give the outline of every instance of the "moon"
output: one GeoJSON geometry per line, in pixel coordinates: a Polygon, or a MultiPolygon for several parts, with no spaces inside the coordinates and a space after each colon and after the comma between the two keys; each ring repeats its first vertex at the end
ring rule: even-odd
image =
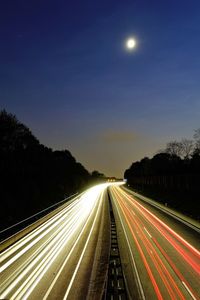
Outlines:
{"type": "Polygon", "coordinates": [[[133,38],[129,38],[128,40],[127,38],[126,45],[127,49],[132,50],[134,47],[135,49],[136,44],[136,40],[133,38]]]}

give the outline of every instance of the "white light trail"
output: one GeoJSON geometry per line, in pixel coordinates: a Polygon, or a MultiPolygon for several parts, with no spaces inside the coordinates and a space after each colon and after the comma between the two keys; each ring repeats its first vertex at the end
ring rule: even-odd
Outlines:
{"type": "Polygon", "coordinates": [[[85,252],[90,239],[92,233],[94,228],[97,217],[102,203],[102,194],[101,197],[100,201],[101,201],[98,207],[97,213],[96,214],[91,228],[85,244],[79,260],[75,270],[73,274],[72,278],[65,294],[63,300],[66,300],[69,294],[70,290],[72,286],[77,273],[82,260],[83,256],[85,252]]]}
{"type": "MultiPolygon", "coordinates": [[[[27,299],[36,288],[38,284],[48,272],[57,259],[61,259],[62,263],[60,267],[62,270],[62,265],[66,263],[83,235],[87,224],[91,218],[96,219],[102,200],[100,196],[109,184],[102,184],[93,187],[88,190],[78,198],[73,201],[66,207],[50,219],[4,251],[1,256],[1,268],[2,278],[0,288],[0,298],[23,299],[27,299]],[[65,256],[62,257],[64,252],[65,256]]],[[[91,235],[91,230],[85,238],[86,239],[84,249],[87,247],[87,242],[91,235]]],[[[46,291],[48,295],[55,283],[55,279],[52,286],[52,281],[48,284],[52,287],[46,291]]],[[[56,273],[60,273],[58,269],[56,273]]]]}

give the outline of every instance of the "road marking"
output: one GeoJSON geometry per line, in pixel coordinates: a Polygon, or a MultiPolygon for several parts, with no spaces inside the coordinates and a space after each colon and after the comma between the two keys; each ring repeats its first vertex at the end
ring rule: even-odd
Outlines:
{"type": "Polygon", "coordinates": [[[43,298],[45,300],[46,300],[54,286],[58,278],[62,272],[64,268],[65,267],[67,262],[72,254],[74,249],[75,248],[83,233],[90,220],[90,216],[91,217],[93,212],[96,208],[96,206],[94,206],[89,217],[86,222],[78,236],[75,242],[68,255],[65,259],[62,265],[62,266],[56,276],[51,284],[48,289],[46,293],[43,298]]]}
{"type": "MultiPolygon", "coordinates": [[[[57,235],[58,239],[56,244],[54,240],[54,244],[53,248],[52,245],[53,239],[47,248],[49,249],[48,253],[37,266],[33,272],[27,278],[23,283],[12,296],[12,299],[27,299],[33,290],[45,273],[49,267],[59,254],[67,240],[71,237],[69,236],[74,234],[72,230],[73,226],[70,226],[70,227],[66,236],[65,237],[65,233],[63,236],[63,230],[57,235]]],[[[38,261],[40,260],[40,256],[42,257],[46,251],[47,247],[45,247],[40,254],[33,262],[34,265],[35,263],[34,261],[38,261]]],[[[31,263],[24,271],[25,273],[28,272],[28,269],[31,268],[31,263]]],[[[21,276],[23,276],[22,274],[21,272],[21,276]]]]}
{"type": "MultiPolygon", "coordinates": [[[[70,213],[68,211],[79,204],[79,203],[76,199],[75,202],[71,203],[68,207],[59,212],[55,215],[53,216],[43,224],[40,225],[21,239],[15,243],[10,247],[3,252],[2,255],[2,261],[7,259],[21,248],[22,248],[22,255],[24,252],[24,248],[23,246],[27,244],[28,246],[28,242],[32,240],[33,241],[36,236],[39,236],[39,239],[49,232],[55,227],[64,219],[66,218],[66,213],[70,213]],[[41,233],[40,235],[38,234],[41,233]]],[[[2,271],[10,265],[4,266],[3,264],[4,268],[3,266],[1,270],[2,271]]]]}
{"type": "Polygon", "coordinates": [[[122,188],[125,190],[130,194],[137,197],[140,200],[144,201],[160,210],[174,218],[183,223],[187,226],[191,228],[197,232],[200,233],[200,228],[197,226],[193,224],[186,220],[185,220],[180,216],[176,215],[176,211],[173,212],[168,209],[165,208],[167,207],[162,207],[158,204],[154,203],[156,201],[154,200],[148,199],[148,198],[141,195],[128,189],[124,187],[122,188]]]}
{"type": "Polygon", "coordinates": [[[76,267],[70,282],[68,286],[67,290],[63,298],[63,300],[65,300],[67,299],[72,286],[77,273],[80,265],[81,263],[85,252],[91,236],[95,225],[96,224],[96,220],[99,214],[100,209],[102,205],[103,193],[102,193],[100,197],[100,202],[96,213],[95,218],[94,220],[90,231],[85,244],[82,252],[76,267]]]}
{"type": "Polygon", "coordinates": [[[195,296],[193,294],[183,280],[182,283],[190,295],[194,300],[197,300],[195,296]]]}
{"type": "Polygon", "coordinates": [[[146,228],[144,226],[144,229],[149,236],[151,239],[152,237],[151,235],[146,228]]]}
{"type": "Polygon", "coordinates": [[[141,294],[141,298],[144,300],[146,299],[144,293],[143,289],[139,275],[136,265],[135,260],[132,253],[130,245],[127,234],[125,230],[125,228],[121,217],[117,205],[115,206],[118,212],[118,215],[120,219],[120,221],[122,225],[123,230],[126,238],[129,249],[133,264],[135,272],[137,278],[137,282],[139,286],[139,290],[141,294]]]}
{"type": "MultiPolygon", "coordinates": [[[[37,213],[33,215],[18,222],[0,231],[0,233],[2,233],[9,230],[10,229],[17,226],[18,225],[25,222],[26,221],[31,219],[32,217],[32,219],[38,215],[56,206],[57,205],[58,205],[66,201],[70,198],[75,197],[75,195],[79,194],[77,193],[75,194],[74,194],[57,203],[54,204],[49,207],[45,208],[44,210],[40,211],[37,213]]],[[[21,230],[23,230],[27,228],[26,226],[24,229],[21,230]]],[[[4,242],[6,241],[2,241],[2,243],[4,242]]],[[[48,212],[50,213],[53,211],[48,212]]],[[[76,196],[75,200],[77,198],[76,196]]],[[[32,225],[34,224],[29,224],[32,225]]],[[[65,204],[67,204],[66,202],[65,204]]],[[[9,238],[10,240],[10,237],[9,238]]]]}

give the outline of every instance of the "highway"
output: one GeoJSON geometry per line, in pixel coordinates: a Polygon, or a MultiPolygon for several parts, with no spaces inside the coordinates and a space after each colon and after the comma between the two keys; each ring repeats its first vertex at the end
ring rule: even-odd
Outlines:
{"type": "Polygon", "coordinates": [[[170,299],[200,299],[200,269],[199,234],[183,224],[148,204],[135,198],[135,197],[119,186],[115,185],[108,188],[113,207],[117,229],[121,260],[129,297],[131,299],[161,299],[165,300],[170,299]]]}
{"type": "Polygon", "coordinates": [[[108,260],[110,240],[110,229],[109,208],[107,198],[107,184],[102,184],[93,187],[63,206],[61,210],[52,217],[10,246],[1,253],[1,266],[0,299],[44,299],[101,299],[105,283],[108,264],[108,260]],[[96,263],[101,260],[101,264],[96,263]]]}

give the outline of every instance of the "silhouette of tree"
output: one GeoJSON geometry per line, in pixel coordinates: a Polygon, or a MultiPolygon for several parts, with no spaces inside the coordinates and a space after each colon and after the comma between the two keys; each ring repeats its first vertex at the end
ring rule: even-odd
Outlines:
{"type": "Polygon", "coordinates": [[[1,111],[0,112],[0,125],[1,123],[0,132],[0,149],[3,151],[8,151],[10,152],[18,150],[23,150],[29,147],[37,146],[39,145],[39,141],[33,136],[30,130],[16,119],[16,116],[9,114],[4,110],[3,110],[1,111]]]}
{"type": "Polygon", "coordinates": [[[193,140],[186,139],[182,139],[181,141],[182,153],[183,158],[188,159],[190,158],[194,150],[194,144],[193,140]]]}
{"type": "Polygon", "coordinates": [[[91,173],[91,177],[94,184],[95,183],[104,182],[106,179],[104,174],[99,172],[100,171],[95,170],[91,173]]]}
{"type": "Polygon", "coordinates": [[[127,184],[131,186],[138,191],[143,192],[156,197],[162,202],[166,203],[166,198],[170,205],[194,216],[198,217],[197,212],[199,209],[199,205],[197,199],[199,198],[200,188],[199,184],[200,180],[200,129],[197,129],[194,136],[195,141],[187,139],[182,139],[181,142],[175,140],[168,143],[165,150],[160,151],[150,159],[146,157],[139,161],[132,163],[129,169],[125,170],[124,177],[127,181],[127,184]],[[193,199],[192,203],[187,200],[193,199]]]}
{"type": "Polygon", "coordinates": [[[8,113],[3,109],[0,113],[0,168],[2,176],[0,191],[1,207],[1,211],[0,215],[1,221],[1,226],[5,227],[44,208],[45,208],[71,194],[75,193],[80,190],[89,183],[91,177],[87,170],[79,163],[77,163],[75,159],[68,150],[59,151],[55,151],[39,143],[38,139],[34,137],[29,128],[24,125],[17,120],[16,116],[8,113]]]}
{"type": "Polygon", "coordinates": [[[171,155],[180,156],[182,155],[182,151],[183,151],[181,142],[179,142],[175,140],[173,141],[172,141],[168,143],[167,144],[166,149],[163,151],[170,154],[171,155]]]}
{"type": "Polygon", "coordinates": [[[91,175],[93,176],[91,177],[97,178],[101,178],[106,176],[104,174],[99,172],[95,170],[94,170],[91,175]]]}
{"type": "Polygon", "coordinates": [[[195,133],[193,137],[194,137],[195,143],[194,151],[197,155],[198,152],[200,155],[200,129],[199,127],[196,131],[195,129],[195,133]]]}

